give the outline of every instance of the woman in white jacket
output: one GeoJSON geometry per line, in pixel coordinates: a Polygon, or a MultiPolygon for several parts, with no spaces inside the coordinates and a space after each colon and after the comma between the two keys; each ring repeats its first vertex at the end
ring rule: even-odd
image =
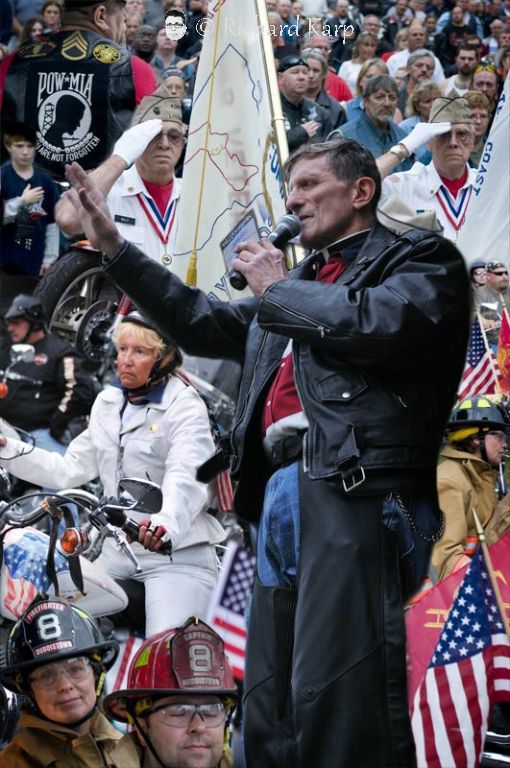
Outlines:
{"type": "MultiPolygon", "coordinates": [[[[141,526],[139,539],[133,546],[143,571],[139,576],[130,562],[111,540],[106,540],[98,562],[115,578],[141,580],[145,585],[146,634],[150,635],[182,624],[190,614],[205,617],[209,598],[217,577],[215,545],[224,539],[225,533],[221,525],[207,510],[208,487],[195,479],[196,469],[215,452],[206,406],[198,393],[174,373],[182,358],[170,340],[166,340],[137,312],[131,312],[119,325],[113,338],[118,352],[117,366],[118,382],[105,388],[98,396],[92,408],[88,429],[71,442],[63,456],[37,448],[5,464],[14,475],[35,484],[60,489],[84,484],[99,476],[106,496],[115,496],[121,477],[146,477],[161,486],[163,497],[162,510],[150,517],[150,525],[141,526]],[[170,540],[173,547],[172,559],[157,553],[162,541],[170,540]]],[[[9,452],[26,450],[26,445],[10,438],[0,452],[0,461],[9,452]]],[[[130,513],[131,518],[140,523],[147,515],[130,513]]]]}

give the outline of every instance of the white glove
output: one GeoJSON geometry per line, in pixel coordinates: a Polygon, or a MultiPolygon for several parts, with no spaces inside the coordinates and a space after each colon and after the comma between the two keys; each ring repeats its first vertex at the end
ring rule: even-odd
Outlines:
{"type": "Polygon", "coordinates": [[[398,142],[405,147],[411,156],[419,147],[428,142],[435,137],[451,131],[452,127],[450,122],[429,123],[419,122],[414,128],[408,136],[398,142]]]}
{"type": "Polygon", "coordinates": [[[162,120],[158,119],[151,119],[134,126],[125,131],[123,135],[118,139],[114,146],[112,154],[119,156],[126,162],[127,166],[129,166],[142,155],[149,144],[162,130],[162,120]]]}

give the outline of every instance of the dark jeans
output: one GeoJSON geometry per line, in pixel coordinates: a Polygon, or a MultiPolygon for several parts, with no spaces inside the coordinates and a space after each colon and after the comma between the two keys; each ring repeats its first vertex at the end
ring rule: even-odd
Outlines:
{"type": "MultiPolygon", "coordinates": [[[[409,723],[406,690],[405,639],[400,576],[401,545],[396,534],[383,524],[382,512],[387,493],[364,497],[347,497],[324,481],[310,481],[297,464],[279,471],[286,473],[283,485],[293,510],[297,492],[291,492],[293,476],[298,483],[300,516],[284,537],[290,555],[290,542],[298,536],[300,552],[294,586],[292,576],[292,563],[285,562],[281,582],[274,581],[279,555],[273,551],[274,537],[267,551],[264,540],[259,540],[259,576],[256,581],[250,617],[245,692],[245,744],[248,768],[411,768],[415,761],[409,723]]],[[[272,484],[282,481],[275,475],[268,485],[268,499],[272,484]]]]}

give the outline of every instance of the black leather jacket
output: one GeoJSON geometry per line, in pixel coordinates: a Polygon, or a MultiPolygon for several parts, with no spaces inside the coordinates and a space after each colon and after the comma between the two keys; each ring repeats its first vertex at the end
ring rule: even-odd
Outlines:
{"type": "Polygon", "coordinates": [[[261,397],[279,364],[288,339],[292,337],[296,385],[310,425],[305,444],[304,462],[311,479],[326,478],[339,483],[339,490],[370,493],[392,484],[391,476],[434,475],[443,430],[451,409],[464,362],[469,328],[469,283],[462,256],[451,242],[417,229],[399,237],[379,225],[373,228],[358,255],[334,285],[314,282],[318,255],[313,254],[292,272],[291,280],[274,283],[261,298],[225,303],[209,299],[201,291],[188,287],[130,245],[108,269],[116,282],[161,329],[165,329],[191,354],[235,359],[244,365],[232,438],[234,476],[240,480],[236,508],[243,517],[255,520],[260,512],[264,485],[269,472],[261,447],[261,397]]]}

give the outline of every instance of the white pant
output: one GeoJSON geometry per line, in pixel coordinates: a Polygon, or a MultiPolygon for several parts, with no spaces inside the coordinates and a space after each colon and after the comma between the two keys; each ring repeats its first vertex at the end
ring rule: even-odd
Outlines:
{"type": "Polygon", "coordinates": [[[166,629],[177,627],[192,615],[205,618],[211,594],[216,583],[218,574],[217,560],[214,546],[209,544],[200,544],[176,550],[172,556],[172,560],[165,556],[147,551],[140,545],[136,543],[132,545],[142,568],[142,574],[136,574],[134,566],[122,551],[118,550],[113,542],[106,540],[101,554],[97,561],[113,578],[141,581],[145,587],[146,637],[166,629]]]}

